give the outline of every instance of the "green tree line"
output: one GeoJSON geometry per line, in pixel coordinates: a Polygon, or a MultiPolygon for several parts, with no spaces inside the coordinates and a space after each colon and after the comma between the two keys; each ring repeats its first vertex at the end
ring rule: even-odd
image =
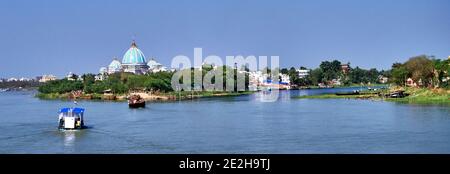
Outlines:
{"type": "MultiPolygon", "coordinates": [[[[61,94],[80,90],[88,94],[95,93],[100,94],[107,90],[111,90],[111,92],[118,94],[123,94],[128,92],[131,90],[148,91],[169,92],[173,91],[171,84],[172,77],[175,72],[163,72],[151,73],[144,75],[137,75],[130,73],[121,73],[109,74],[106,79],[99,81],[95,81],[95,74],[85,74],[81,76],[81,80],[73,80],[63,79],[46,82],[38,88],[38,91],[42,93],[59,93],[61,94]]],[[[196,89],[195,82],[196,80],[201,82],[201,79],[195,79],[194,72],[196,71],[200,71],[202,75],[202,80],[209,72],[216,73],[222,73],[223,89],[226,89],[227,83],[233,83],[230,85],[235,87],[233,91],[237,91],[237,85],[232,79],[237,79],[238,70],[230,67],[223,66],[223,70],[217,69],[213,69],[212,66],[206,66],[201,69],[191,69],[181,70],[187,73],[191,73],[191,87],[196,89]],[[227,75],[227,71],[234,71],[234,76],[227,75]]],[[[245,73],[245,91],[248,87],[248,75],[245,73]]],[[[212,83],[215,83],[216,77],[212,78],[212,83]]],[[[180,83],[183,83],[182,76],[180,78],[180,83]]],[[[200,89],[204,90],[202,82],[200,89]]]]}
{"type": "Polygon", "coordinates": [[[405,86],[408,78],[411,78],[418,86],[423,87],[441,87],[448,88],[449,84],[448,80],[450,69],[450,59],[443,60],[437,59],[433,56],[420,55],[420,56],[411,57],[409,60],[403,63],[394,63],[392,66],[392,82],[396,84],[401,86],[405,86]]]}
{"type": "Polygon", "coordinates": [[[68,92],[81,90],[86,93],[96,93],[101,94],[106,90],[110,90],[114,93],[122,94],[126,93],[130,90],[141,90],[156,91],[167,92],[172,90],[170,84],[172,73],[170,72],[160,72],[144,75],[136,75],[129,73],[117,73],[109,75],[105,80],[101,81],[95,81],[95,74],[85,74],[81,76],[82,81],[78,80],[71,80],[65,79],[50,81],[42,85],[37,90],[42,93],[68,93],[68,92]]]}
{"type": "MultiPolygon", "coordinates": [[[[364,69],[357,66],[353,69],[348,62],[348,71],[343,71],[341,62],[337,60],[321,62],[318,68],[312,69],[307,77],[300,78],[296,68],[292,67],[290,69],[284,68],[280,70],[281,73],[289,75],[292,84],[299,86],[317,86],[319,83],[328,84],[334,79],[339,79],[343,85],[377,83],[380,76],[389,77],[389,83],[393,83],[401,86],[405,85],[407,79],[410,78],[423,87],[449,87],[448,80],[450,69],[450,59],[441,60],[430,56],[421,55],[412,57],[407,61],[403,63],[394,63],[391,70],[364,69]]],[[[102,93],[106,90],[110,90],[114,93],[124,94],[131,90],[139,90],[168,92],[173,91],[171,84],[172,77],[175,72],[160,72],[143,75],[136,75],[129,73],[117,73],[109,75],[104,81],[95,81],[95,74],[85,74],[81,76],[81,80],[72,80],[64,79],[47,82],[39,86],[38,90],[42,93],[67,93],[73,91],[81,90],[87,93],[102,93]]],[[[195,82],[202,82],[202,79],[195,79],[194,72],[200,71],[203,79],[207,74],[222,74],[223,90],[230,86],[234,86],[234,91],[238,91],[236,81],[239,73],[243,73],[236,68],[225,66],[215,69],[211,65],[207,65],[200,69],[194,69],[194,68],[182,70],[184,74],[190,73],[191,77],[191,88],[204,90],[203,84],[200,86],[195,86],[195,82]],[[234,71],[234,76],[230,76],[227,72],[234,71]]],[[[249,78],[247,73],[245,73],[245,90],[248,90],[249,78]]],[[[214,76],[212,80],[213,85],[218,79],[214,76]]],[[[178,82],[183,83],[182,77],[180,77],[178,82]]],[[[249,71],[245,67],[240,70],[249,71]]],[[[266,71],[270,73],[270,69],[266,68],[266,71]]],[[[308,69],[301,66],[300,69],[308,69]]]]}
{"type": "MultiPolygon", "coordinates": [[[[382,70],[380,71],[374,68],[369,69],[365,69],[358,67],[352,68],[348,62],[347,65],[349,70],[345,73],[342,69],[342,63],[337,60],[331,61],[325,61],[321,62],[318,68],[313,69],[309,69],[309,75],[305,77],[301,78],[298,75],[298,73],[295,67],[291,67],[289,70],[285,68],[281,70],[281,73],[289,75],[292,83],[298,86],[316,86],[321,83],[326,84],[330,84],[333,79],[340,80],[343,86],[344,85],[358,84],[365,83],[363,84],[372,83],[378,83],[380,75],[387,77],[391,76],[389,71],[382,70]]],[[[300,69],[306,70],[308,69],[304,67],[300,67],[300,69]]]]}

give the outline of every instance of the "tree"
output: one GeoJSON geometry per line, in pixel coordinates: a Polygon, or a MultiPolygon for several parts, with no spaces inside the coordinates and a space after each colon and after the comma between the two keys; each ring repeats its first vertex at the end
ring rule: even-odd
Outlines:
{"type": "Polygon", "coordinates": [[[406,80],[409,75],[409,73],[405,66],[396,66],[396,68],[393,68],[392,71],[392,81],[396,84],[402,86],[405,84],[406,80]]]}
{"type": "Polygon", "coordinates": [[[381,75],[385,77],[390,78],[392,77],[392,70],[382,70],[378,73],[381,75]]]}
{"type": "Polygon", "coordinates": [[[84,74],[80,77],[83,79],[83,86],[84,86],[83,88],[84,92],[89,93],[93,92],[90,90],[92,90],[91,86],[95,83],[95,75],[93,74],[84,74]]]}
{"type": "Polygon", "coordinates": [[[363,83],[367,83],[367,82],[364,78],[365,74],[365,70],[362,69],[357,66],[356,68],[352,69],[351,70],[349,73],[349,78],[351,82],[351,83],[356,84],[363,83]]]}
{"type": "Polygon", "coordinates": [[[146,87],[145,82],[148,81],[148,76],[140,75],[132,75],[131,77],[130,75],[126,81],[126,85],[127,85],[129,89],[134,90],[141,90],[145,88],[146,87]]]}
{"type": "Polygon", "coordinates": [[[412,79],[417,82],[421,82],[423,83],[418,85],[423,85],[427,86],[431,84],[432,84],[432,80],[434,75],[434,67],[433,63],[427,56],[423,55],[419,56],[418,56],[410,58],[404,65],[406,69],[410,74],[412,79]]]}
{"type": "Polygon", "coordinates": [[[435,88],[436,87],[448,87],[448,80],[443,80],[449,76],[450,68],[450,59],[445,60],[443,61],[439,59],[433,59],[434,71],[434,76],[433,80],[435,88]]]}
{"type": "Polygon", "coordinates": [[[289,76],[291,83],[299,86],[301,86],[303,85],[298,82],[300,82],[299,79],[300,79],[298,75],[297,70],[296,71],[295,67],[291,67],[288,71],[285,67],[284,69],[286,69],[286,72],[282,72],[283,74],[287,74],[289,76]]]}
{"type": "Polygon", "coordinates": [[[151,90],[154,91],[158,90],[164,92],[171,91],[171,85],[166,83],[164,80],[160,79],[157,79],[151,78],[145,81],[145,86],[146,88],[151,90]]]}
{"type": "Polygon", "coordinates": [[[128,91],[128,87],[119,79],[115,78],[108,78],[102,82],[105,84],[103,85],[107,85],[105,86],[109,88],[107,89],[111,89],[113,93],[115,93],[122,94],[127,92],[128,91]]]}
{"type": "Polygon", "coordinates": [[[84,87],[83,83],[79,81],[72,81],[65,79],[61,79],[63,80],[58,80],[50,81],[46,83],[38,88],[38,91],[42,93],[67,93],[73,91],[82,90],[84,87]]]}
{"type": "Polygon", "coordinates": [[[324,76],[324,74],[321,68],[317,68],[313,70],[312,69],[309,76],[312,84],[314,85],[318,85],[318,84],[323,82],[324,76]]]}
{"type": "Polygon", "coordinates": [[[323,73],[323,78],[325,82],[332,81],[330,80],[337,79],[342,74],[341,69],[341,62],[337,60],[333,60],[332,62],[326,61],[321,62],[320,66],[319,66],[323,73]]]}
{"type": "Polygon", "coordinates": [[[403,66],[403,64],[398,62],[395,62],[394,64],[393,62],[392,69],[399,68],[403,66]]]}
{"type": "Polygon", "coordinates": [[[81,76],[83,80],[83,82],[86,86],[87,85],[95,83],[95,75],[90,73],[88,74],[84,74],[81,76]]]}
{"type": "Polygon", "coordinates": [[[367,79],[368,77],[367,81],[371,83],[376,83],[378,79],[379,73],[377,69],[373,68],[371,68],[371,69],[367,71],[367,79]]]}

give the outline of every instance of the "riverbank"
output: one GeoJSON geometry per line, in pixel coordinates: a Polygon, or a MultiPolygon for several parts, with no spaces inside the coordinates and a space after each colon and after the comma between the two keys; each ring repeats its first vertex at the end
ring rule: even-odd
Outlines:
{"type": "Polygon", "coordinates": [[[442,89],[436,89],[416,88],[406,88],[404,93],[410,94],[406,97],[402,98],[386,98],[387,101],[391,101],[407,103],[413,103],[434,104],[450,104],[450,90],[442,89]]]}
{"type": "Polygon", "coordinates": [[[310,95],[300,96],[296,98],[303,99],[362,99],[383,100],[388,101],[408,103],[429,104],[450,104],[450,90],[442,89],[413,88],[396,87],[392,87],[384,90],[372,91],[362,91],[357,94],[349,95],[326,94],[314,95],[310,95]],[[393,91],[397,91],[402,89],[407,96],[402,98],[390,98],[384,97],[384,95],[393,91]]]}
{"type": "Polygon", "coordinates": [[[131,92],[127,94],[81,94],[75,97],[70,93],[58,94],[60,93],[40,93],[36,94],[37,98],[50,100],[54,99],[67,100],[75,99],[84,100],[91,100],[112,101],[126,101],[127,96],[134,95],[139,95],[147,101],[168,101],[183,100],[200,98],[213,97],[225,97],[245,95],[255,93],[251,91],[234,92],[212,91],[196,91],[188,92],[182,91],[184,92],[173,92],[161,93],[139,92],[131,92]]]}
{"type": "Polygon", "coordinates": [[[335,89],[343,88],[360,87],[369,87],[373,88],[378,87],[386,87],[389,85],[385,84],[376,84],[366,85],[356,84],[352,84],[350,85],[343,85],[327,87],[313,86],[304,86],[292,89],[294,90],[309,89],[320,89],[337,88],[335,89]]]}
{"type": "Polygon", "coordinates": [[[37,89],[37,87],[24,87],[26,88],[20,87],[15,87],[11,88],[0,88],[0,92],[16,91],[32,91],[37,89]]]}

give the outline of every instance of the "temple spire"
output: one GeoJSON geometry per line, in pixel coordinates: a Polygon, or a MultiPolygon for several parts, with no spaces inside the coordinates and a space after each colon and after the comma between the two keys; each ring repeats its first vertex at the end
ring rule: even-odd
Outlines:
{"type": "Polygon", "coordinates": [[[137,49],[137,46],[135,40],[133,39],[131,46],[132,47],[136,47],[137,49]]]}

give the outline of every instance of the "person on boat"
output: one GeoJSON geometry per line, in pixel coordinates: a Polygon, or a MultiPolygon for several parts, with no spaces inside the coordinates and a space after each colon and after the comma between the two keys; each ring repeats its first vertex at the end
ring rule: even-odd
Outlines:
{"type": "Polygon", "coordinates": [[[76,122],[76,127],[81,127],[81,121],[80,117],[77,117],[76,122]]]}
{"type": "Polygon", "coordinates": [[[60,113],[59,116],[59,126],[62,127],[64,123],[63,117],[63,113],[60,113]]]}

